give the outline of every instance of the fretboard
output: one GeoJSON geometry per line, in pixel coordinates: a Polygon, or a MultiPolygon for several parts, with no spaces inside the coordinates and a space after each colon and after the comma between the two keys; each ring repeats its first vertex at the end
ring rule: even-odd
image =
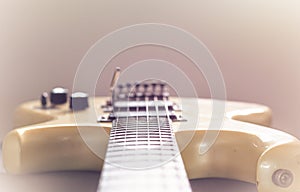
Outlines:
{"type": "Polygon", "coordinates": [[[113,121],[112,128],[104,165],[98,190],[102,192],[121,191],[159,191],[170,191],[174,192],[191,191],[190,185],[186,174],[181,156],[174,135],[169,117],[156,115],[158,116],[136,116],[120,117],[113,121]]]}
{"type": "Polygon", "coordinates": [[[123,85],[119,85],[119,88],[113,92],[112,104],[113,110],[110,116],[113,120],[105,161],[97,191],[106,192],[115,192],[126,191],[131,192],[135,191],[139,192],[143,191],[168,192],[191,192],[190,184],[186,174],[183,162],[176,141],[172,127],[173,111],[173,103],[168,100],[168,93],[163,82],[148,82],[134,85],[129,84],[123,85]]]}

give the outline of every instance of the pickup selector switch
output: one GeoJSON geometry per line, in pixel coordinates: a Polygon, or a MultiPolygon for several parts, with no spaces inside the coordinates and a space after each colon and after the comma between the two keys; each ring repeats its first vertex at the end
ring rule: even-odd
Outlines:
{"type": "Polygon", "coordinates": [[[89,107],[88,100],[88,94],[83,92],[77,92],[73,93],[70,97],[70,109],[75,110],[83,110],[89,107]]]}
{"type": "Polygon", "coordinates": [[[50,94],[50,101],[52,105],[58,105],[65,104],[67,101],[68,90],[60,87],[59,87],[52,89],[52,90],[50,94]]]}
{"type": "Polygon", "coordinates": [[[44,108],[46,108],[47,104],[48,93],[47,92],[43,92],[45,93],[42,93],[40,100],[41,102],[41,106],[44,108]]]}

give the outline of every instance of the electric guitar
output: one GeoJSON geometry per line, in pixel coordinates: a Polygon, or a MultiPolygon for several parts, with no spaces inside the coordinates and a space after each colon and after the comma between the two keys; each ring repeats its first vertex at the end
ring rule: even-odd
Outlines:
{"type": "Polygon", "coordinates": [[[90,190],[93,191],[192,191],[188,179],[205,178],[226,178],[244,181],[256,184],[258,192],[295,192],[300,191],[300,143],[298,139],[286,133],[273,129],[265,127],[270,125],[271,117],[270,109],[261,105],[227,101],[222,127],[210,127],[210,121],[214,121],[212,114],[212,102],[223,102],[206,99],[169,97],[165,83],[158,81],[149,81],[130,84],[121,84],[114,88],[112,97],[102,97],[88,98],[87,94],[78,92],[71,95],[68,103],[67,90],[60,88],[53,89],[49,97],[45,92],[41,97],[41,101],[32,101],[24,103],[16,110],[15,119],[16,129],[12,130],[4,139],[2,148],[3,162],[5,168],[10,179],[22,180],[24,174],[30,177],[40,177],[40,173],[49,172],[48,176],[56,172],[69,171],[102,171],[97,187],[90,190]],[[206,140],[210,134],[217,137],[206,140]],[[208,146],[206,151],[200,150],[208,146]],[[48,96],[51,104],[48,104],[48,96]]]}

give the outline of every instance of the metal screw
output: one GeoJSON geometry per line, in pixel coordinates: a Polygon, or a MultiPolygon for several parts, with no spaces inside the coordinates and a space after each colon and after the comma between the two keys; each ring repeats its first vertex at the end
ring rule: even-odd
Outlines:
{"type": "Polygon", "coordinates": [[[289,187],[293,182],[294,178],[294,177],[291,171],[284,169],[279,169],[277,170],[273,173],[272,180],[274,184],[280,187],[285,188],[289,187]]]}

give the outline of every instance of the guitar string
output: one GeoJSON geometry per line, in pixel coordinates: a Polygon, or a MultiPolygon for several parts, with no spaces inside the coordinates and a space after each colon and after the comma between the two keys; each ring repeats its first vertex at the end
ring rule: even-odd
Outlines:
{"type": "Polygon", "coordinates": [[[162,137],[161,139],[161,134],[160,119],[158,110],[157,99],[158,99],[157,96],[153,96],[155,97],[153,98],[155,107],[157,121],[158,131],[160,140],[160,144],[161,146],[161,141],[162,137]]]}
{"type": "MultiPolygon", "coordinates": [[[[138,144],[138,136],[139,122],[139,114],[138,116],[139,111],[139,107],[137,105],[136,110],[136,114],[137,112],[136,117],[135,129],[136,139],[135,146],[136,146],[135,150],[137,150],[138,144]]],[[[138,100],[138,97],[135,97],[135,101],[138,102],[139,98],[138,100]]]]}

